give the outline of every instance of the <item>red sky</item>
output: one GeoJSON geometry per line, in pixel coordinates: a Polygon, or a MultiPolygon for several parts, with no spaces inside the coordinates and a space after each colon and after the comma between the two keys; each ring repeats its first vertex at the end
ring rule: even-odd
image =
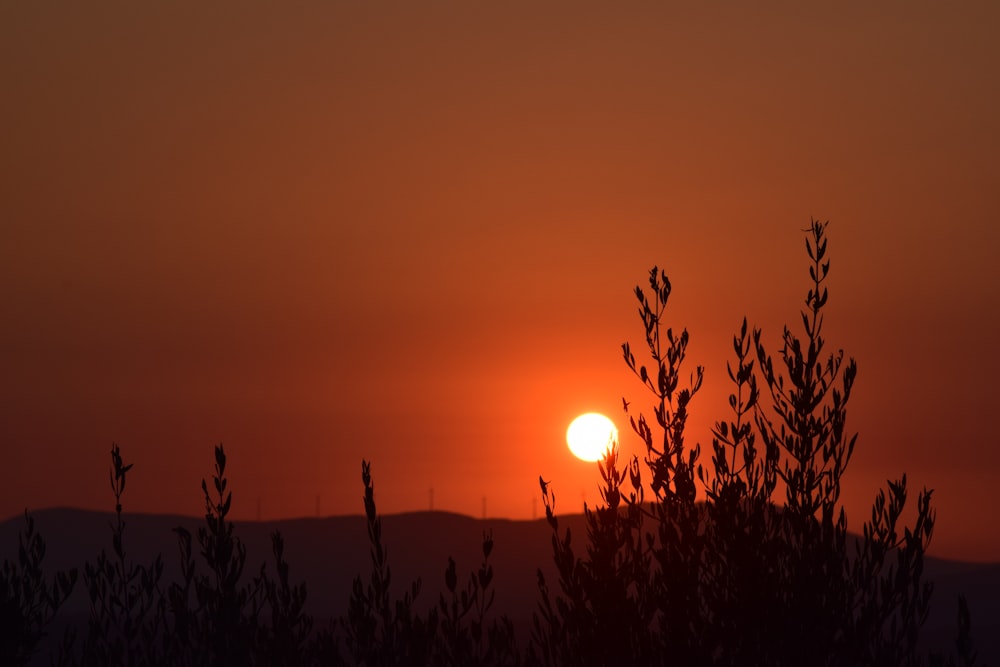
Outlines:
{"type": "Polygon", "coordinates": [[[621,397],[647,402],[619,357],[622,341],[642,342],[632,291],[654,263],[665,268],[675,286],[669,323],[690,331],[689,363],[706,365],[706,386],[693,403],[689,437],[709,448],[709,426],[727,414],[725,369],[732,334],[745,314],[778,349],[782,324],[796,324],[808,281],[802,232],[812,217],[828,220],[832,271],[826,340],[858,360],[859,376],[848,422],[861,436],[845,481],[849,526],[859,531],[879,484],[906,471],[911,488],[934,487],[938,517],[933,554],[1000,561],[1000,528],[992,517],[1000,466],[996,413],[998,358],[1000,151],[1000,8],[994,3],[842,3],[825,9],[794,2],[723,8],[712,3],[496,2],[393,2],[211,3],[4,3],[0,8],[0,406],[0,517],[58,504],[112,509],[107,472],[112,441],[135,463],[124,504],[134,511],[201,513],[200,480],[211,473],[213,445],[226,445],[238,516],[268,518],[315,514],[361,512],[360,461],[372,459],[379,507],[386,512],[426,508],[433,487],[436,508],[491,516],[531,517],[539,473],[552,480],[562,511],[578,511],[581,494],[596,497],[597,468],[571,458],[562,435],[574,414],[601,409],[621,423],[621,397]]]}

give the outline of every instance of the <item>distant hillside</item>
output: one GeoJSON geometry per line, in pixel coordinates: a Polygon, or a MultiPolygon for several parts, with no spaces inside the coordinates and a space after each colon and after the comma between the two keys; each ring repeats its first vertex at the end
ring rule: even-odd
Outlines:
{"type": "MultiPolygon", "coordinates": [[[[536,600],[538,567],[551,571],[550,529],[544,521],[481,520],[445,512],[421,512],[382,516],[384,542],[388,550],[394,590],[400,593],[419,577],[422,581],[421,608],[437,602],[449,556],[456,560],[460,582],[482,563],[482,532],[492,530],[495,544],[490,560],[495,570],[496,612],[530,619],[536,600]]],[[[235,522],[236,534],[248,547],[247,573],[255,573],[263,562],[273,569],[270,534],[279,529],[285,540],[285,557],[290,565],[291,580],[307,582],[310,612],[318,616],[339,615],[346,609],[353,581],[359,573],[366,578],[370,568],[369,544],[363,515],[256,522],[235,522]]],[[[114,514],[70,509],[52,509],[33,513],[36,529],[47,542],[46,572],[77,567],[96,558],[102,549],[111,551],[110,526],[114,514]]],[[[138,562],[151,562],[158,553],[164,555],[164,577],[170,581],[179,575],[179,554],[174,527],[181,526],[195,534],[204,519],[181,516],[135,514],[126,516],[125,547],[128,556],[138,562]]],[[[18,533],[24,526],[23,516],[0,523],[0,559],[16,557],[18,533]]],[[[88,603],[79,586],[67,609],[86,612],[88,603]]],[[[582,515],[560,519],[582,536],[582,515]]]]}
{"type": "MultiPolygon", "coordinates": [[[[482,532],[492,530],[495,544],[491,559],[495,572],[496,614],[508,614],[517,625],[519,642],[527,643],[531,616],[537,602],[537,569],[542,568],[554,591],[556,587],[551,559],[551,532],[545,521],[483,520],[445,512],[419,512],[382,516],[384,540],[388,550],[394,591],[399,595],[415,578],[422,578],[422,590],[417,604],[422,608],[437,603],[449,555],[457,561],[460,582],[481,564],[482,532]]],[[[262,562],[273,568],[269,534],[278,529],[284,537],[292,581],[306,581],[311,613],[320,618],[339,616],[346,608],[354,577],[370,572],[369,549],[364,516],[333,517],[260,522],[236,522],[236,535],[248,546],[248,574],[258,571],[262,562]]],[[[934,606],[925,628],[926,641],[946,646],[954,636],[958,594],[965,593],[973,613],[974,637],[982,659],[989,664],[1000,664],[1000,563],[980,564],[928,558],[925,564],[926,577],[935,583],[934,606]]],[[[46,572],[77,567],[95,559],[102,549],[110,551],[110,524],[113,514],[70,509],[51,509],[33,513],[37,530],[47,543],[46,572]]],[[[157,554],[163,554],[166,579],[171,580],[178,574],[178,548],[173,528],[183,526],[195,534],[203,519],[165,515],[126,515],[125,547],[129,556],[137,562],[151,562],[157,554]]],[[[23,516],[0,523],[0,559],[17,557],[18,532],[24,527],[23,516]]],[[[575,543],[583,547],[586,533],[582,515],[560,516],[560,526],[572,529],[575,543]]],[[[80,583],[65,612],[86,613],[88,603],[80,583]]]]}

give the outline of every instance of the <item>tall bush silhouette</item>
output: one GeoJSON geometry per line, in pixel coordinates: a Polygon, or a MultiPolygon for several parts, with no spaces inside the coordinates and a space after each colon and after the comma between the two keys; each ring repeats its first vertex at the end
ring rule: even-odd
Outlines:
{"type": "Polygon", "coordinates": [[[600,465],[603,505],[584,509],[588,533],[585,553],[576,553],[569,530],[560,533],[553,490],[541,484],[561,593],[553,596],[540,572],[541,601],[535,620],[531,655],[544,664],[643,664],[730,665],[918,665],[917,637],[928,610],[932,586],[922,580],[923,556],[931,538],[934,519],[929,490],[919,493],[913,527],[900,526],[907,495],[905,475],[878,493],[859,542],[849,543],[846,515],[840,502],[841,481],[858,437],[846,429],[847,407],[858,368],[839,351],[828,353],[822,333],[828,271],[826,224],[814,220],[805,234],[810,278],[799,334],[786,327],[777,360],[769,354],[760,329],[749,332],[745,318],[733,342],[735,358],[727,367],[734,389],[729,398],[730,416],[714,424],[710,464],[702,464],[700,446],[685,443],[688,406],[702,384],[700,366],[682,382],[688,334],[666,327],[663,316],[672,288],[666,273],[654,267],[649,274],[649,293],[636,287],[649,364],[638,361],[629,343],[623,345],[624,362],[652,395],[654,422],[625,408],[632,429],[645,444],[646,455],[621,468],[614,448],[600,465]],[[700,487],[705,501],[695,500],[700,487]]]}
{"type": "Polygon", "coordinates": [[[102,666],[148,664],[159,662],[159,652],[156,643],[163,635],[165,619],[165,601],[159,590],[164,565],[160,555],[148,566],[134,563],[127,557],[124,539],[126,524],[122,514],[122,498],[126,485],[127,474],[133,465],[124,463],[118,446],[114,444],[111,451],[112,465],[110,479],[115,501],[115,519],[111,525],[112,537],[112,555],[102,551],[95,564],[87,563],[84,568],[84,581],[90,601],[90,611],[88,631],[83,643],[81,664],[102,666]]]}
{"type": "Polygon", "coordinates": [[[16,666],[28,664],[37,651],[39,642],[46,636],[48,626],[72,592],[77,580],[77,569],[57,573],[51,582],[47,581],[43,570],[46,548],[44,540],[35,530],[34,519],[25,511],[25,528],[19,532],[18,558],[14,563],[6,559],[0,569],[0,664],[16,666]]]}
{"type": "MultiPolygon", "coordinates": [[[[493,535],[483,533],[481,564],[462,582],[456,562],[449,557],[439,599],[419,603],[420,578],[396,595],[369,461],[362,461],[363,496],[371,569],[355,578],[345,617],[317,624],[306,610],[306,585],[292,580],[281,533],[271,534],[272,566],[248,571],[248,553],[230,518],[233,500],[223,446],[214,448],[214,475],[200,484],[206,507],[204,524],[194,532],[176,527],[180,577],[164,582],[162,556],[138,565],[128,555],[122,502],[129,470],[117,445],[112,446],[110,480],[115,501],[110,548],[83,567],[90,612],[81,637],[68,632],[51,656],[53,663],[80,665],[513,665],[521,663],[552,665],[948,665],[977,663],[966,600],[958,602],[958,636],[954,656],[922,655],[916,648],[933,589],[923,578],[923,558],[935,526],[930,490],[918,493],[912,525],[903,525],[908,493],[905,474],[878,491],[858,537],[852,539],[840,498],[841,484],[858,439],[845,425],[858,365],[841,351],[829,352],[822,333],[829,269],[825,223],[813,221],[805,234],[810,276],[799,330],[785,329],[774,355],[761,330],[749,327],[745,317],[733,341],[728,414],[713,425],[709,461],[686,438],[687,412],[703,381],[701,367],[684,376],[689,333],[665,326],[665,314],[672,288],[666,273],[653,266],[647,290],[635,288],[645,340],[638,356],[627,342],[622,347],[624,362],[652,398],[651,418],[623,403],[631,428],[644,445],[644,455],[623,462],[615,442],[599,465],[601,503],[584,509],[585,535],[576,537],[558,520],[555,488],[539,477],[556,573],[554,583],[538,571],[539,600],[526,653],[519,651],[510,619],[494,616],[493,535]]],[[[77,571],[60,572],[49,582],[42,569],[46,547],[27,512],[17,560],[0,566],[0,664],[22,665],[31,661],[54,616],[73,591],[77,571]]]]}
{"type": "Polygon", "coordinates": [[[365,491],[364,503],[372,566],[367,585],[361,576],[355,577],[347,615],[343,622],[349,659],[353,664],[376,665],[409,664],[458,665],[511,665],[519,662],[512,624],[508,617],[488,618],[495,594],[492,588],[493,571],[489,559],[493,546],[492,535],[483,535],[483,561],[477,572],[471,574],[465,588],[459,588],[456,562],[451,557],[444,575],[446,592],[441,594],[437,605],[421,613],[415,604],[421,589],[421,580],[412,582],[401,598],[394,601],[390,591],[392,579],[387,550],[382,539],[381,520],[377,511],[370,462],[362,461],[362,479],[365,491]]]}
{"type": "Polygon", "coordinates": [[[388,553],[382,541],[382,524],[376,508],[370,464],[365,460],[362,464],[362,478],[365,490],[364,502],[371,553],[372,568],[367,587],[360,575],[355,578],[345,625],[349,655],[359,664],[374,665],[388,664],[395,660],[405,660],[414,664],[428,663],[432,648],[431,644],[436,628],[436,613],[425,619],[414,608],[414,602],[419,594],[421,586],[420,580],[414,581],[402,598],[393,604],[390,592],[391,570],[388,561],[388,553]]]}
{"type": "Polygon", "coordinates": [[[221,445],[215,448],[215,468],[211,491],[206,480],[201,483],[206,505],[205,525],[197,530],[196,541],[201,559],[194,557],[191,531],[180,527],[175,530],[179,545],[180,577],[176,582],[162,583],[163,561],[160,555],[148,566],[133,563],[126,555],[122,501],[131,464],[125,464],[117,444],[112,449],[111,485],[115,500],[115,518],[111,525],[112,553],[101,552],[94,564],[86,563],[84,577],[90,604],[89,622],[80,647],[76,647],[73,636],[64,641],[58,657],[61,663],[85,665],[189,665],[304,664],[323,653],[318,648],[326,637],[322,632],[312,636],[312,619],[305,613],[306,585],[290,583],[288,563],[284,560],[284,540],[277,531],[271,536],[276,578],[269,575],[264,564],[253,578],[245,575],[247,554],[228,517],[233,502],[226,475],[226,453],[221,445]]]}
{"type": "Polygon", "coordinates": [[[471,573],[464,588],[459,587],[456,562],[451,557],[444,575],[447,594],[441,593],[438,607],[441,619],[438,643],[438,664],[457,665],[516,665],[520,658],[515,641],[513,625],[508,617],[491,618],[489,613],[495,599],[495,590],[492,586],[493,570],[490,558],[494,545],[492,533],[488,532],[483,535],[482,549],[483,559],[478,569],[471,573]]]}
{"type": "Polygon", "coordinates": [[[193,556],[191,534],[183,528],[176,529],[181,559],[181,580],[170,585],[168,594],[172,625],[166,648],[172,664],[202,664],[225,665],[266,664],[301,665],[334,651],[328,632],[312,633],[313,619],[305,610],[307,595],[305,583],[293,584],[290,579],[290,567],[284,556],[284,540],[279,531],[272,532],[271,539],[276,578],[270,576],[264,563],[253,577],[246,576],[247,551],[228,517],[232,506],[232,494],[226,474],[227,456],[220,444],[215,450],[215,468],[210,487],[207,480],[201,481],[206,507],[205,524],[197,530],[197,539],[201,560],[200,564],[193,556]]]}
{"type": "Polygon", "coordinates": [[[225,476],[226,456],[220,445],[215,451],[216,464],[213,479],[214,495],[209,489],[206,481],[201,482],[206,504],[205,526],[199,528],[197,534],[202,556],[210,571],[194,580],[198,606],[204,610],[206,625],[205,640],[219,660],[225,659],[235,665],[248,662],[248,650],[252,646],[253,632],[260,613],[261,599],[261,588],[258,580],[249,585],[241,581],[247,558],[245,545],[234,535],[234,526],[228,519],[233,495],[227,489],[228,480],[225,476]]]}

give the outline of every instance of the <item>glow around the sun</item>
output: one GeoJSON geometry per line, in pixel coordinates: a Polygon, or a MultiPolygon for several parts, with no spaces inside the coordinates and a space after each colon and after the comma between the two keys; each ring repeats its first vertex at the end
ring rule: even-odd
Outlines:
{"type": "Polygon", "coordinates": [[[598,413],[586,413],[574,419],[567,430],[566,439],[570,450],[577,457],[585,461],[597,461],[601,459],[610,446],[617,442],[618,432],[613,422],[607,417],[598,413]]]}

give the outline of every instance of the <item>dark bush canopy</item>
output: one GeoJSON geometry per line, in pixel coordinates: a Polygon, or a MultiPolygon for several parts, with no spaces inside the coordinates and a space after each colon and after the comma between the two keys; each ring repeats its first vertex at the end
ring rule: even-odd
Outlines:
{"type": "Polygon", "coordinates": [[[847,410],[857,373],[856,361],[829,349],[822,335],[829,269],[825,223],[813,221],[805,231],[809,281],[799,328],[784,328],[777,348],[743,319],[727,366],[731,386],[728,414],[715,423],[709,456],[684,440],[689,407],[702,385],[702,369],[684,370],[688,331],[676,332],[664,322],[672,286],[665,271],[652,267],[647,287],[634,290],[644,334],[643,346],[622,345],[623,360],[651,397],[651,412],[635,411],[623,400],[631,428],[645,445],[645,456],[624,462],[614,447],[599,464],[602,504],[584,508],[586,535],[572,535],[556,515],[556,488],[540,479],[558,581],[550,582],[538,571],[539,596],[530,635],[516,641],[511,620],[493,615],[493,535],[483,534],[482,561],[462,583],[453,558],[443,567],[445,587],[438,601],[417,608],[421,580],[410,583],[401,598],[393,597],[390,558],[383,542],[370,463],[361,463],[371,571],[355,579],[345,617],[319,621],[306,614],[307,584],[293,584],[280,533],[272,534],[272,566],[247,571],[248,554],[228,517],[233,502],[226,475],[226,452],[218,445],[212,482],[202,481],[206,520],[196,534],[177,528],[180,580],[163,581],[163,556],[146,565],[131,561],[122,504],[128,470],[117,445],[112,448],[111,486],[116,501],[110,548],[78,571],[44,574],[45,545],[28,514],[17,560],[0,568],[0,665],[23,665],[35,660],[69,665],[378,665],[411,664],[474,665],[866,665],[975,664],[967,607],[960,601],[955,656],[926,655],[917,649],[933,588],[923,580],[923,558],[932,535],[935,518],[929,489],[918,493],[914,524],[901,524],[908,494],[905,474],[880,490],[858,540],[850,540],[839,492],[858,437],[847,428],[847,410]],[[49,642],[51,655],[37,656],[38,646],[80,578],[90,601],[89,623],[49,642]]]}

